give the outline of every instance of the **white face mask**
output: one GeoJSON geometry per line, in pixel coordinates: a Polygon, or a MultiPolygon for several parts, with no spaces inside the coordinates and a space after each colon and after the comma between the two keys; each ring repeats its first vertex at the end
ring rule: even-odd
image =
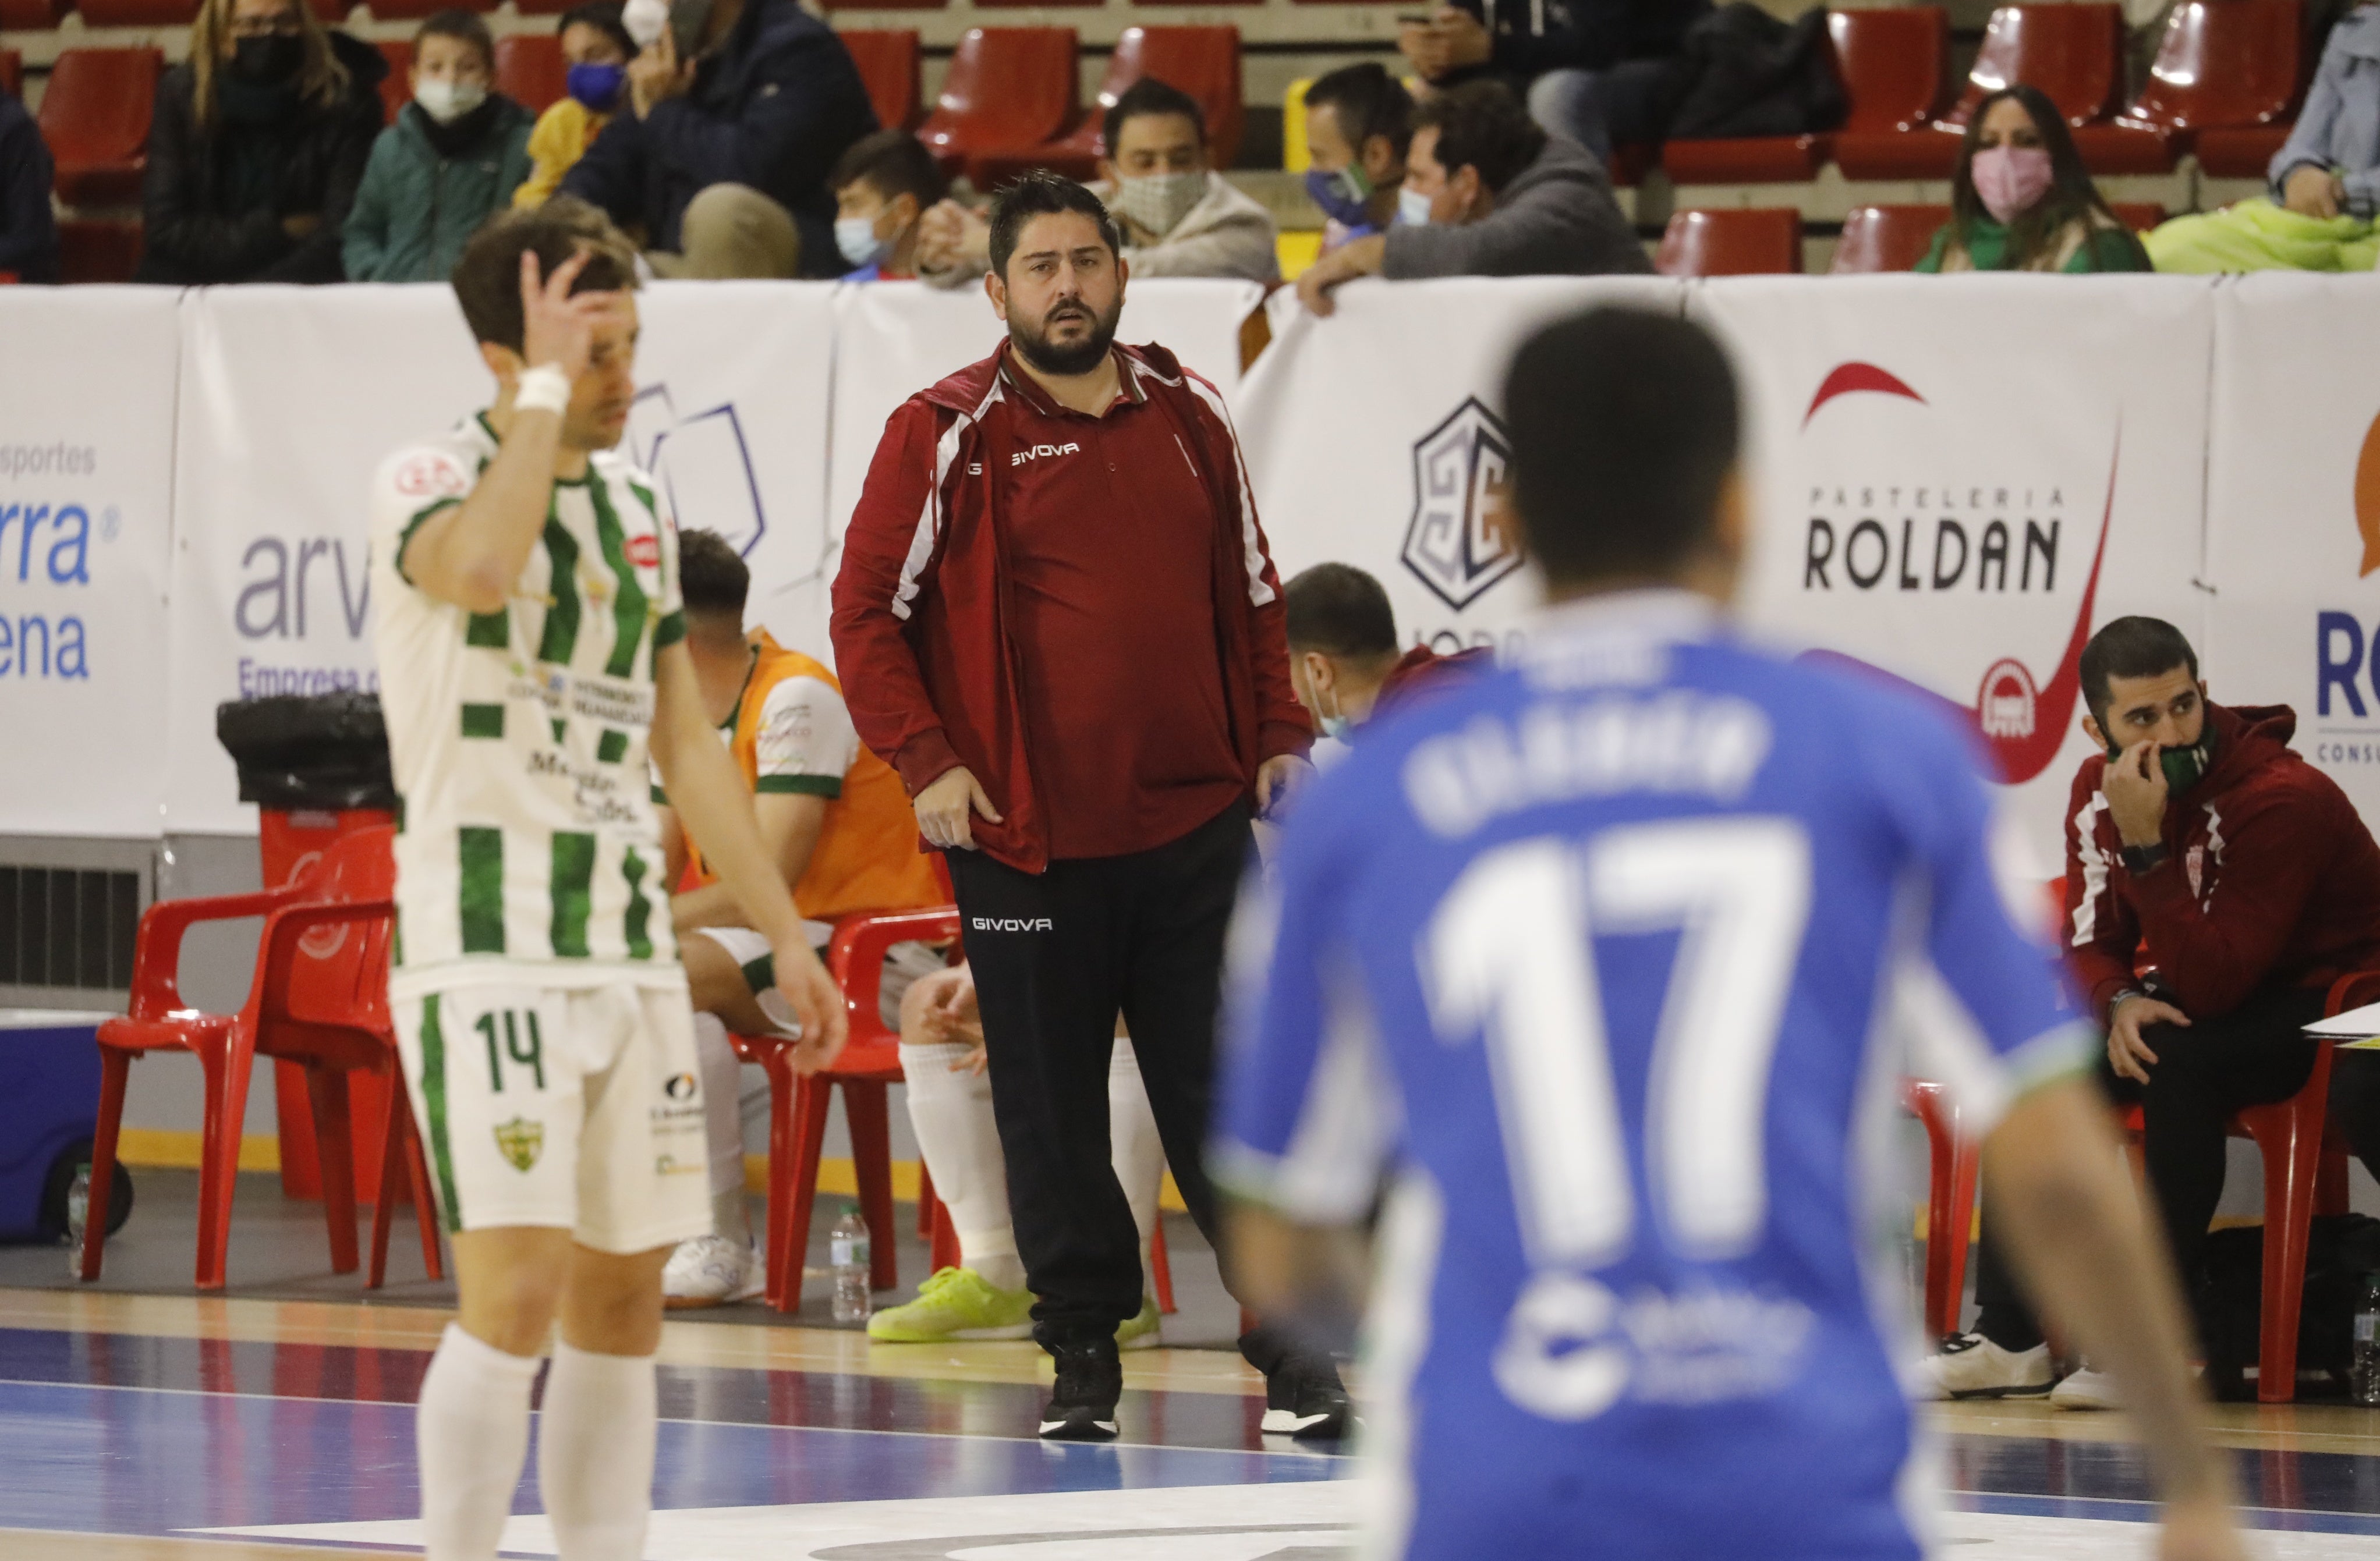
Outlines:
{"type": "Polygon", "coordinates": [[[1402,187],[1399,192],[1397,222],[1409,226],[1427,225],[1433,221],[1432,212],[1433,199],[1409,187],[1402,187]]]}
{"type": "Polygon", "coordinates": [[[1161,238],[1172,232],[1207,194],[1208,179],[1205,170],[1121,177],[1110,203],[1112,210],[1143,230],[1161,238]]]}
{"type": "Polygon", "coordinates": [[[837,218],[833,226],[838,248],[845,261],[855,268],[863,268],[878,262],[890,247],[876,236],[875,219],[865,217],[837,218]]]}
{"type": "Polygon", "coordinates": [[[415,101],[431,118],[441,125],[449,124],[478,108],[488,97],[488,90],[484,84],[446,79],[428,79],[420,82],[414,92],[415,101]]]}
{"type": "Polygon", "coordinates": [[[653,46],[668,29],[669,6],[665,0],[625,0],[622,18],[623,26],[640,50],[653,46]]]}

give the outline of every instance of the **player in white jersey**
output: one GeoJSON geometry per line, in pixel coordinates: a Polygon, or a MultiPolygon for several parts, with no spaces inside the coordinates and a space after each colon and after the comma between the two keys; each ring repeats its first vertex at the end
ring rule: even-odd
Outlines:
{"type": "Polygon", "coordinates": [[[772,949],[779,986],[804,1030],[807,1066],[831,1062],[846,1033],[842,1004],[760,841],[744,784],[708,721],[685,648],[674,526],[650,479],[615,453],[635,391],[634,251],[591,207],[561,200],[484,226],[457,262],[455,288],[498,391],[486,411],[391,456],[376,478],[372,525],[376,647],[401,814],[391,1006],[455,1259],[460,1304],[424,1380],[416,1426],[428,1555],[434,1561],[492,1561],[522,1471],[533,1378],[558,1322],[543,1402],[539,1487],[565,1561],[637,1561],[649,1518],[657,1422],[653,1361],[662,1313],[661,1270],[676,1242],[710,1230],[700,1082],[646,768],[650,753],[688,829],[772,949]]]}

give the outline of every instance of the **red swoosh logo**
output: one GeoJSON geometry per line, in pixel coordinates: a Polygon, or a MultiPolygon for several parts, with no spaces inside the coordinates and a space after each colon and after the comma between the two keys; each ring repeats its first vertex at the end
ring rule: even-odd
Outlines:
{"type": "Polygon", "coordinates": [[[2074,624],[2057,669],[2046,682],[2033,678],[2029,669],[2011,659],[1994,664],[1973,707],[1963,707],[1875,665],[1839,652],[1820,650],[1806,651],[1802,659],[1825,662],[1886,680],[1954,711],[1980,734],[1997,760],[2005,784],[2022,785],[2044,772],[2062,746],[2079,698],[2079,660],[2090,635],[2096,590],[2111,524],[2121,436],[2118,430],[2100,535],[2074,624]],[[2004,720],[1986,720],[1986,708],[2002,669],[2013,667],[2037,691],[2029,725],[2019,731],[1994,731],[2008,724],[2004,720]]]}
{"type": "Polygon", "coordinates": [[[1898,395],[1925,405],[1925,398],[1895,375],[1873,364],[1852,361],[1839,365],[1825,377],[1807,409],[1803,426],[1805,430],[1818,411],[1830,401],[1844,394],[1865,392],[1898,395]]]}

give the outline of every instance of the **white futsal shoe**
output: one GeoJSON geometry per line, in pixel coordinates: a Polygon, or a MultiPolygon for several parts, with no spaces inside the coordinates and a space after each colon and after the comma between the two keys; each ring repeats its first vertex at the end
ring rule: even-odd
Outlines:
{"type": "Polygon", "coordinates": [[[761,1294],[765,1285],[765,1269],[759,1253],[751,1247],[711,1233],[679,1243],[663,1272],[664,1303],[670,1309],[701,1308],[745,1301],[761,1294]]]}

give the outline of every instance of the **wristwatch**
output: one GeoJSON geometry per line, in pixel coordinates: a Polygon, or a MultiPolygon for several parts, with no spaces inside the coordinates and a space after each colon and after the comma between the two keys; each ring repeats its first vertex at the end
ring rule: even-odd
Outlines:
{"type": "Polygon", "coordinates": [[[2128,872],[2135,877],[2147,874],[2162,865],[2168,860],[2169,853],[2162,842],[2144,846],[2127,845],[2122,847],[2120,854],[2128,872]]]}

